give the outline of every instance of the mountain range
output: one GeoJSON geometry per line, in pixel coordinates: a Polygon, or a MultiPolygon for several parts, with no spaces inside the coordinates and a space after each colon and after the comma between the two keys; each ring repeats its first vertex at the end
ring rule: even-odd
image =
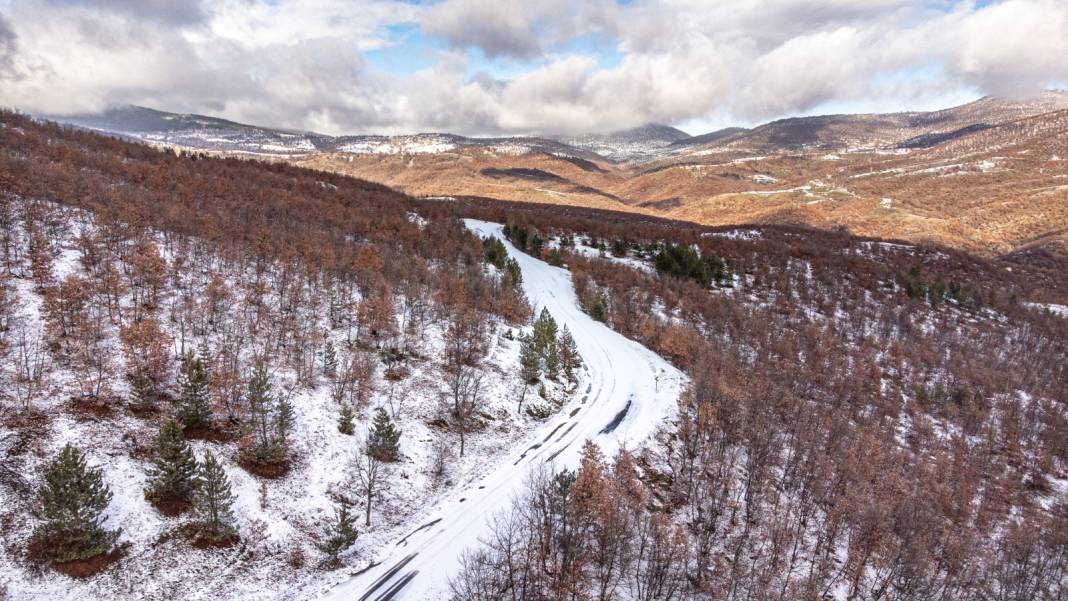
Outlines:
{"type": "Polygon", "coordinates": [[[750,223],[786,223],[845,229],[864,235],[943,243],[989,256],[1041,252],[1067,253],[1068,179],[1068,92],[1049,91],[1028,99],[983,98],[964,105],[931,112],[811,116],[783,119],[752,128],[730,128],[694,136],[668,125],[653,124],[614,133],[567,136],[477,138],[437,132],[408,135],[329,135],[247,125],[208,116],[170,113],[137,106],[115,108],[100,114],[57,117],[60,121],[147,142],[209,152],[266,158],[366,178],[417,196],[472,196],[630,211],[714,225],[750,223]]]}

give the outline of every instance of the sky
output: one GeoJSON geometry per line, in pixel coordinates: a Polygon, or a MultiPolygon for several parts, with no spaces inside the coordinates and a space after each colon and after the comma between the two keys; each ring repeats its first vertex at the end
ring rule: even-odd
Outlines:
{"type": "Polygon", "coordinates": [[[985,96],[1024,97],[1068,83],[1068,0],[432,0],[0,0],[0,105],[45,116],[93,112],[125,104],[218,116],[246,123],[335,134],[443,131],[468,135],[571,134],[614,131],[653,122],[673,125],[695,134],[733,125],[746,126],[793,115],[937,109],[985,96]]]}

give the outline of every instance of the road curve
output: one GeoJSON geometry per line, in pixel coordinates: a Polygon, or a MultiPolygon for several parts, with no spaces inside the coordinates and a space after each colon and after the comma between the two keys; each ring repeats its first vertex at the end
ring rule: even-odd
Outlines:
{"type": "Polygon", "coordinates": [[[502,225],[468,219],[465,224],[480,236],[497,236],[522,268],[524,292],[537,313],[546,306],[561,327],[568,326],[585,364],[581,387],[569,404],[528,437],[481,479],[447,497],[430,513],[426,522],[378,552],[375,566],[327,591],[321,598],[332,601],[418,601],[448,598],[448,579],[457,571],[462,551],[477,545],[492,516],[507,508],[512,498],[521,491],[527,471],[534,465],[551,463],[557,468],[577,466],[582,443],[590,438],[610,456],[622,445],[635,447],[675,414],[677,400],[685,381],[684,375],[649,349],[616,333],[581,311],[571,282],[570,273],[517,251],[501,234],[502,225]]]}

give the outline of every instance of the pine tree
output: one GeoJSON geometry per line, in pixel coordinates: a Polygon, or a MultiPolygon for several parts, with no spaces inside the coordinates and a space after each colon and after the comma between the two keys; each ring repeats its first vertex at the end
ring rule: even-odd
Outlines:
{"type": "Polygon", "coordinates": [[[190,353],[183,357],[178,379],[180,388],[179,406],[177,412],[177,417],[186,428],[208,427],[211,423],[212,417],[209,398],[208,381],[203,359],[190,353]]]}
{"type": "Polygon", "coordinates": [[[292,403],[286,398],[279,396],[276,406],[274,420],[278,444],[284,449],[288,444],[288,436],[295,424],[295,415],[292,403]]]}
{"type": "Polygon", "coordinates": [[[156,457],[148,473],[148,485],[144,492],[146,497],[155,500],[190,500],[194,491],[198,469],[198,464],[191,448],[184,439],[180,425],[173,419],[164,424],[156,440],[156,457]]]}
{"type": "Polygon", "coordinates": [[[113,495],[103,481],[101,468],[88,468],[83,452],[68,443],[47,468],[45,474],[45,485],[39,489],[39,506],[33,513],[40,522],[33,535],[50,548],[56,561],[62,563],[90,558],[108,551],[119,535],[120,530],[108,530],[103,527],[106,518],[103,514],[113,495]]]}
{"type": "Polygon", "coordinates": [[[338,365],[338,361],[335,349],[331,341],[327,339],[322,356],[323,374],[328,377],[333,378],[336,374],[338,365]]]}
{"type": "Polygon", "coordinates": [[[381,461],[395,461],[399,454],[399,442],[401,435],[401,431],[397,429],[384,409],[379,408],[376,413],[367,444],[367,452],[381,461]]]}
{"type": "Polygon", "coordinates": [[[557,332],[557,325],[554,319],[548,311],[547,308],[543,308],[533,327],[533,337],[536,347],[544,359],[545,350],[556,340],[557,332]]]}
{"type": "Polygon", "coordinates": [[[132,402],[134,408],[141,411],[151,411],[156,409],[158,401],[158,393],[155,386],[150,378],[141,370],[137,370],[130,379],[132,402]]]}
{"type": "Polygon", "coordinates": [[[358,536],[358,532],[356,528],[354,519],[349,512],[347,506],[341,504],[335,511],[334,521],[329,524],[322,538],[322,542],[317,543],[317,548],[328,555],[331,562],[336,562],[340,553],[354,544],[358,536]]]}
{"type": "Polygon", "coordinates": [[[519,411],[522,412],[522,405],[529,385],[536,383],[540,374],[540,357],[533,338],[529,337],[523,339],[520,350],[520,377],[523,383],[523,390],[519,404],[519,411]]]}
{"type": "Polygon", "coordinates": [[[541,363],[539,353],[536,344],[532,338],[528,337],[522,340],[520,351],[520,375],[523,381],[528,384],[535,384],[541,372],[541,363]]]}
{"type": "Polygon", "coordinates": [[[506,272],[506,280],[509,285],[514,288],[519,288],[523,281],[521,269],[517,261],[513,258],[509,258],[505,266],[506,272]]]}
{"type": "Polygon", "coordinates": [[[354,432],[354,415],[349,405],[344,405],[341,410],[338,422],[338,429],[340,433],[347,435],[352,435],[354,432]]]}
{"type": "Polygon", "coordinates": [[[582,366],[582,361],[578,351],[577,346],[569,330],[565,325],[562,330],[557,344],[561,367],[566,377],[571,381],[575,381],[575,370],[582,366]]]}
{"type": "Polygon", "coordinates": [[[258,461],[274,461],[279,459],[280,449],[276,442],[277,423],[273,415],[274,402],[272,397],[270,380],[265,366],[262,361],[257,361],[252,376],[249,381],[246,397],[253,430],[254,445],[252,451],[258,461]]]}
{"type": "Polygon", "coordinates": [[[194,497],[194,509],[209,537],[218,540],[231,536],[235,531],[235,520],[232,509],[236,497],[232,492],[230,480],[225,471],[210,451],[205,451],[196,483],[196,493],[194,497]]]}
{"type": "Polygon", "coordinates": [[[556,340],[552,340],[546,346],[543,352],[543,359],[545,367],[545,371],[548,378],[554,380],[558,378],[561,364],[559,349],[556,340]]]}

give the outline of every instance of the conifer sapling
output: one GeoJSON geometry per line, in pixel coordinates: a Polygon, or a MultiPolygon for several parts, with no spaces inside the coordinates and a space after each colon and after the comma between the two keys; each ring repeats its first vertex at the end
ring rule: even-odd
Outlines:
{"type": "Polygon", "coordinates": [[[367,441],[368,453],[381,461],[395,461],[399,454],[399,441],[402,433],[394,424],[385,410],[379,407],[374,418],[372,428],[367,441]]]}
{"type": "Polygon", "coordinates": [[[316,545],[319,550],[327,554],[331,562],[336,562],[340,553],[354,544],[358,536],[354,518],[349,512],[347,506],[341,504],[335,511],[334,519],[328,526],[321,541],[316,545]]]}
{"type": "Polygon", "coordinates": [[[205,533],[212,539],[219,540],[227,538],[235,533],[235,520],[232,507],[236,498],[232,491],[230,480],[222,466],[210,451],[205,451],[198,475],[194,500],[194,508],[205,533]]]}
{"type": "Polygon", "coordinates": [[[39,505],[33,514],[40,522],[33,535],[49,547],[55,560],[60,563],[87,559],[108,551],[121,531],[105,529],[103,525],[106,519],[103,514],[113,495],[103,481],[101,469],[88,467],[84,454],[75,447],[68,443],[46,469],[45,483],[39,490],[39,505]]]}
{"type": "Polygon", "coordinates": [[[194,428],[207,427],[211,425],[212,416],[210,404],[207,374],[204,365],[203,359],[188,352],[182,359],[178,380],[180,389],[179,404],[177,414],[178,418],[186,428],[194,428]]]}
{"type": "Polygon", "coordinates": [[[175,420],[170,420],[163,425],[156,441],[156,456],[148,472],[148,484],[145,490],[145,497],[158,501],[169,500],[190,501],[195,488],[198,470],[198,464],[190,446],[185,440],[180,426],[175,420]]]}
{"type": "Polygon", "coordinates": [[[352,410],[348,405],[344,405],[341,410],[338,422],[338,429],[340,433],[347,435],[352,435],[354,432],[354,415],[352,410]]]}

